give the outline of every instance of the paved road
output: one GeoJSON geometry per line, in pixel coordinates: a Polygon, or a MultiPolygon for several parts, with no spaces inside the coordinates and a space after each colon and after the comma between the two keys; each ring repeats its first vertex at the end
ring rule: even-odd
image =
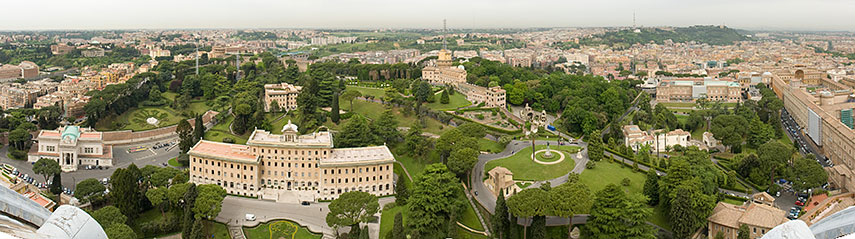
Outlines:
{"type": "MultiPolygon", "coordinates": [[[[494,154],[483,154],[479,155],[478,160],[471,174],[470,178],[471,192],[475,195],[475,199],[491,213],[494,213],[496,197],[492,195],[489,190],[484,184],[482,179],[485,174],[485,166],[487,162],[494,160],[508,157],[531,145],[531,141],[524,141],[514,140],[508,144],[502,152],[494,154]]],[[[572,158],[576,161],[575,169],[570,172],[576,173],[580,173],[584,170],[584,166],[587,162],[587,144],[583,142],[581,143],[572,143],[568,144],[583,147],[583,159],[572,158]]],[[[552,186],[556,186],[565,182],[569,173],[555,179],[549,180],[552,186]]],[[[547,141],[537,140],[536,145],[545,145],[547,141]]],[[[549,141],[551,145],[557,145],[557,141],[549,141]]]]}
{"type": "MultiPolygon", "coordinates": [[[[141,168],[146,165],[150,165],[161,166],[170,159],[178,156],[180,150],[176,147],[172,148],[163,148],[156,150],[150,148],[157,142],[166,142],[178,140],[176,136],[172,138],[138,144],[113,147],[114,165],[108,169],[99,169],[87,170],[81,167],[76,171],[72,172],[62,173],[62,186],[73,190],[77,183],[85,179],[92,178],[101,179],[110,177],[117,167],[123,168],[129,166],[132,162],[141,168]],[[147,146],[151,149],[147,151],[132,153],[127,152],[128,148],[142,145],[147,146]]],[[[24,160],[14,160],[7,157],[8,147],[3,147],[0,151],[0,162],[8,164],[16,168],[23,173],[28,174],[35,179],[35,182],[44,182],[43,176],[35,174],[32,170],[32,164],[24,160]]]]}
{"type": "MultiPolygon", "coordinates": [[[[307,226],[312,232],[320,232],[324,234],[324,238],[334,238],[334,230],[326,224],[325,216],[329,211],[328,206],[329,202],[316,203],[306,206],[301,205],[297,203],[280,203],[243,197],[227,196],[223,201],[221,213],[214,220],[224,223],[230,226],[246,226],[251,227],[261,223],[276,219],[287,219],[296,222],[302,226],[307,226]],[[245,220],[245,214],[253,214],[258,218],[254,221],[249,221],[245,220]]],[[[378,222],[368,224],[371,235],[371,238],[379,238],[379,217],[380,213],[378,211],[378,222]]],[[[391,202],[395,201],[395,197],[385,197],[379,199],[381,207],[391,202]]]]}

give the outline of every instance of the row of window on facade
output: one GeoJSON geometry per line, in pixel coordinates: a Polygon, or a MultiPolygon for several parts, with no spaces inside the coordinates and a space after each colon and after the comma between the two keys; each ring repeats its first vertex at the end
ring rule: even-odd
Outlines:
{"type": "MultiPolygon", "coordinates": [[[[227,174],[220,171],[218,171],[211,169],[204,169],[204,172],[201,167],[197,169],[202,173],[207,174],[214,175],[215,171],[216,172],[216,176],[226,176],[234,178],[235,173],[230,173],[230,176],[227,174]]],[[[253,180],[253,175],[249,175],[249,180],[253,180]]],[[[237,178],[239,179],[241,178],[241,174],[237,174],[237,178]]],[[[243,179],[245,180],[247,179],[247,175],[243,175],[243,179]]],[[[195,165],[192,169],[194,171],[196,171],[195,165]]]]}
{"type": "MultiPolygon", "coordinates": [[[[252,171],[254,170],[253,166],[242,165],[243,166],[243,170],[247,170],[252,171]]],[[[209,165],[209,160],[198,159],[199,163],[202,163],[206,165],[209,165]]],[[[227,168],[228,167],[234,169],[236,164],[232,163],[225,163],[227,168]]],[[[222,167],[222,162],[217,161],[216,164],[217,167],[222,167]]],[[[197,162],[196,158],[192,158],[192,162],[195,163],[197,162]]],[[[211,159],[210,165],[214,165],[213,159],[212,161],[211,159]]],[[[241,165],[238,165],[237,164],[237,169],[240,169],[241,165]]]]}
{"type": "MultiPolygon", "coordinates": [[[[345,168],[344,170],[344,174],[352,173],[356,173],[357,169],[350,169],[345,168]]],[[[326,168],[324,171],[325,176],[327,174],[335,174],[336,170],[335,169],[329,170],[329,172],[326,168]]],[[[372,172],[376,172],[378,168],[378,166],[375,166],[371,168],[372,172]]],[[[379,166],[379,170],[381,173],[384,169],[384,166],[379,166]]],[[[363,168],[358,168],[359,173],[363,173],[363,168]]],[[[342,169],[337,169],[338,173],[338,174],[342,174],[342,169]]],[[[364,168],[366,173],[369,172],[369,168],[367,167],[365,168],[364,168]]],[[[388,172],[389,166],[387,165],[386,164],[385,168],[388,172]]]]}
{"type": "MultiPolygon", "coordinates": [[[[338,189],[324,189],[324,194],[341,194],[345,192],[353,191],[374,192],[379,191],[377,190],[383,190],[384,186],[383,185],[379,185],[379,189],[378,189],[377,185],[373,185],[372,187],[371,185],[371,191],[368,191],[368,186],[363,187],[359,187],[359,189],[355,188],[357,187],[338,189]]],[[[390,184],[385,184],[385,190],[390,190],[390,184]]]]}
{"type": "MultiPolygon", "coordinates": [[[[307,150],[299,150],[301,151],[294,150],[292,154],[297,155],[299,151],[300,153],[298,154],[302,155],[306,155],[306,151],[307,152],[310,157],[314,151],[315,156],[322,154],[319,152],[323,152],[323,155],[327,155],[327,151],[325,150],[320,151],[318,150],[313,151],[307,150]]],[[[267,153],[279,154],[279,150],[275,149],[271,150],[269,149],[268,148],[267,153]]],[[[283,150],[280,152],[287,155],[291,155],[293,151],[289,150],[283,150]]],[[[265,149],[261,147],[260,152],[261,154],[265,153],[265,149]]],[[[257,148],[253,148],[253,153],[255,153],[257,148]]]]}
{"type": "MultiPolygon", "coordinates": [[[[84,148],[84,153],[87,154],[91,154],[95,153],[95,148],[87,147],[84,148]]],[[[55,152],[56,150],[56,146],[45,146],[45,151],[50,152],[55,152]]]]}

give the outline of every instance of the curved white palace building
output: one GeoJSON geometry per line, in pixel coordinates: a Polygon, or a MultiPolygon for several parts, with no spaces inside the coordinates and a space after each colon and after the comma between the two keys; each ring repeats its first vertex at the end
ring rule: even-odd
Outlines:
{"type": "Polygon", "coordinates": [[[297,126],[290,122],[283,127],[281,136],[262,130],[255,130],[251,135],[246,145],[231,144],[202,140],[189,151],[191,181],[198,184],[216,184],[222,186],[228,193],[255,197],[261,195],[261,190],[294,190],[313,194],[315,199],[330,200],[337,198],[342,193],[352,191],[363,191],[379,196],[394,194],[393,165],[394,157],[386,146],[378,146],[351,148],[334,148],[332,136],[329,132],[317,132],[299,136],[297,126]]]}

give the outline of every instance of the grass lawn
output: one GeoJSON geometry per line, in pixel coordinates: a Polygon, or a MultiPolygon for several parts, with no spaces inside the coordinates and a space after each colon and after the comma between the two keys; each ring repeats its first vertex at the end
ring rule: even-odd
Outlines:
{"type": "MultiPolygon", "coordinates": [[[[378,119],[384,112],[387,108],[383,104],[361,100],[354,100],[353,105],[353,112],[374,120],[378,119]]],[[[427,126],[423,128],[423,132],[430,132],[439,135],[448,127],[433,118],[423,117],[426,122],[427,126]]],[[[409,127],[419,119],[413,113],[408,116],[405,116],[401,113],[400,108],[395,108],[393,111],[401,127],[409,127]]],[[[340,108],[346,111],[350,110],[349,102],[340,99],[340,108]]],[[[338,124],[342,125],[347,121],[345,120],[338,124]]]]}
{"type": "Polygon", "coordinates": [[[322,235],[310,232],[307,228],[300,225],[294,222],[286,220],[276,220],[261,224],[251,228],[246,227],[242,228],[247,239],[258,239],[281,238],[307,239],[322,238],[322,235]]]}
{"type": "Polygon", "coordinates": [[[229,130],[229,126],[233,120],[233,117],[229,116],[207,131],[205,132],[204,139],[207,140],[219,142],[223,142],[223,138],[229,137],[235,140],[235,143],[240,144],[245,144],[251,132],[247,132],[243,135],[235,135],[231,134],[229,130]]]}
{"type": "Polygon", "coordinates": [[[675,115],[678,120],[681,124],[685,124],[689,117],[688,115],[681,115],[677,114],[675,115]]]}
{"type": "Polygon", "coordinates": [[[161,106],[157,107],[150,107],[134,108],[118,116],[107,117],[102,119],[96,123],[96,130],[102,131],[123,130],[143,131],[177,124],[180,120],[184,120],[185,118],[179,115],[173,110],[167,106],[161,106]],[[159,121],[157,125],[154,125],[147,123],[147,119],[154,118],[159,121]]]}
{"type": "Polygon", "coordinates": [[[181,167],[184,165],[181,165],[178,161],[177,163],[177,158],[170,158],[172,159],[168,160],[168,164],[171,166],[176,167],[181,167]]]}
{"type": "Polygon", "coordinates": [[[696,103],[692,102],[661,102],[656,104],[660,104],[666,107],[694,107],[696,103]]]}
{"type": "Polygon", "coordinates": [[[466,202],[467,207],[466,208],[462,216],[458,221],[463,224],[470,228],[481,231],[485,230],[484,229],[479,220],[474,209],[471,205],[470,203],[466,202]]]}
{"type": "Polygon", "coordinates": [[[226,225],[222,223],[210,221],[205,220],[203,231],[206,235],[211,235],[205,238],[222,239],[231,239],[226,225]]]}
{"type": "Polygon", "coordinates": [[[648,221],[656,225],[664,228],[667,230],[672,230],[671,226],[668,213],[667,212],[662,206],[652,207],[652,213],[651,215],[648,219],[648,221]]]}
{"type": "MultiPolygon", "coordinates": [[[[393,228],[395,215],[398,213],[402,213],[402,217],[406,218],[405,214],[406,209],[406,205],[399,205],[393,208],[385,209],[381,212],[380,229],[380,238],[386,238],[386,234],[390,233],[393,228]]],[[[405,220],[403,224],[406,224],[405,220]]]]}
{"type": "MultiPolygon", "coordinates": [[[[363,96],[368,96],[366,95],[374,96],[380,98],[384,96],[385,96],[385,89],[383,88],[364,87],[358,86],[352,86],[348,85],[347,87],[346,85],[346,89],[351,89],[359,91],[363,96]]],[[[354,104],[356,101],[355,99],[354,104]]]]}
{"type": "MultiPolygon", "coordinates": [[[[565,155],[565,159],[561,163],[549,165],[545,165],[537,163],[530,159],[531,151],[531,147],[526,148],[509,157],[488,162],[485,167],[485,173],[498,166],[505,167],[514,173],[514,180],[536,181],[552,179],[566,174],[574,168],[575,164],[573,158],[573,154],[577,152],[580,148],[576,146],[556,146],[552,145],[550,149],[560,149],[565,155]]],[[[537,150],[545,149],[547,145],[537,145],[537,150]]]]}
{"type": "Polygon", "coordinates": [[[737,200],[735,199],[725,198],[723,201],[723,202],[735,205],[743,205],[744,201],[737,200]]]}
{"type": "Polygon", "coordinates": [[[580,176],[580,181],[589,187],[593,193],[602,190],[609,184],[615,184],[621,186],[625,192],[632,193],[641,193],[644,184],[646,180],[646,174],[639,172],[635,172],[629,167],[622,168],[618,163],[609,162],[604,160],[597,163],[594,169],[585,169],[580,176]],[[621,182],[623,178],[629,178],[631,182],[629,186],[622,186],[621,182]]]}
{"type": "Polygon", "coordinates": [[[482,138],[478,140],[478,141],[480,148],[481,151],[485,151],[493,153],[497,153],[503,151],[504,147],[499,143],[485,138],[482,138]]]}
{"type": "Polygon", "coordinates": [[[440,102],[441,98],[441,91],[435,95],[436,101],[433,103],[428,103],[426,106],[431,109],[438,110],[451,110],[467,106],[472,104],[467,100],[463,94],[457,92],[453,95],[449,95],[449,104],[443,104],[440,102]]]}
{"type": "Polygon", "coordinates": [[[189,104],[189,107],[188,107],[191,112],[199,114],[202,114],[212,108],[207,105],[206,105],[205,101],[194,101],[189,104]]]}

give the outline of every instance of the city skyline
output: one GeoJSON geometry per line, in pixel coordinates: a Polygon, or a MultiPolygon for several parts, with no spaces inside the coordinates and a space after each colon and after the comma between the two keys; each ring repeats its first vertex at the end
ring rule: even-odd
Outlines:
{"type": "Polygon", "coordinates": [[[37,1],[38,7],[32,7],[32,2],[14,1],[5,4],[11,9],[19,9],[0,16],[0,31],[45,30],[167,29],[279,28],[372,29],[392,28],[396,29],[417,28],[442,29],[441,19],[447,19],[451,29],[472,28],[588,27],[608,27],[633,26],[653,26],[726,25],[733,28],[753,30],[768,30],[855,31],[855,2],[836,0],[813,1],[809,4],[793,0],[777,1],[744,1],[726,0],[711,4],[703,2],[667,0],[645,1],[612,1],[592,2],[547,0],[534,2],[505,0],[495,1],[478,0],[461,2],[442,0],[420,5],[384,0],[373,0],[357,3],[335,0],[274,2],[261,0],[246,1],[239,4],[221,0],[207,1],[149,1],[144,5],[124,0],[105,4],[92,0],[74,2],[50,0],[37,1]]]}

